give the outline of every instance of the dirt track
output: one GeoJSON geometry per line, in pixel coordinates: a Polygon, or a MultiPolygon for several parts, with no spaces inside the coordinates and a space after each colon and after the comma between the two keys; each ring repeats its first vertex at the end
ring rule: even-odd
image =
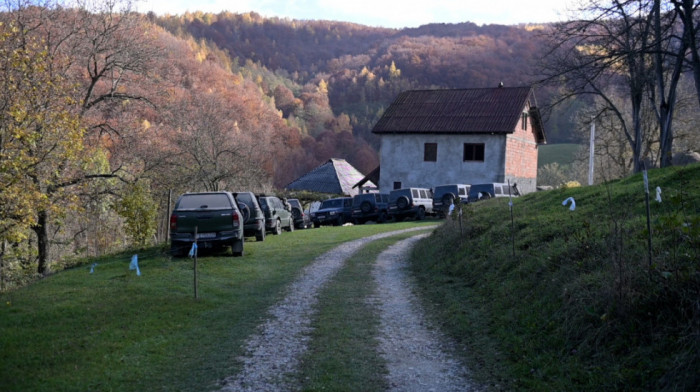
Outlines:
{"type": "MultiPolygon", "coordinates": [[[[409,282],[403,270],[406,255],[410,247],[422,236],[416,236],[400,242],[389,248],[378,257],[374,272],[375,281],[379,290],[368,302],[380,308],[382,331],[379,337],[382,355],[386,360],[390,373],[387,380],[393,389],[403,391],[466,391],[474,389],[464,375],[464,369],[442,349],[444,338],[435,330],[430,328],[411,291],[409,282]]],[[[384,233],[345,243],[322,255],[302,271],[299,278],[291,284],[284,299],[268,310],[268,320],[258,328],[258,332],[247,340],[242,373],[225,379],[222,391],[292,391],[298,389],[294,384],[294,374],[301,358],[307,347],[314,306],[318,301],[318,294],[322,288],[343,266],[346,260],[369,242],[401,233],[426,229],[426,226],[398,231],[384,233]]]]}

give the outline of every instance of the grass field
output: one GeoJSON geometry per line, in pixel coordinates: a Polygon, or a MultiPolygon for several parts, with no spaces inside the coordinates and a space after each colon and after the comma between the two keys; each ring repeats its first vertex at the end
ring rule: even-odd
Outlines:
{"type": "Polygon", "coordinates": [[[171,259],[154,248],[139,254],[140,277],[128,269],[132,254],[128,253],[92,260],[84,266],[61,272],[21,289],[0,295],[0,391],[198,391],[218,389],[217,381],[238,371],[236,358],[243,354],[241,344],[262,320],[268,307],[279,300],[285,286],[293,280],[301,269],[322,253],[343,242],[381,232],[396,230],[425,223],[406,222],[400,223],[346,227],[327,227],[269,236],[264,242],[245,242],[245,257],[235,259],[228,254],[199,257],[198,300],[193,295],[193,263],[191,259],[171,259]],[[89,272],[91,263],[97,263],[93,274],[89,272]]]}
{"type": "MultiPolygon", "coordinates": [[[[448,218],[427,240],[419,242],[412,256],[412,269],[419,282],[418,292],[436,321],[452,335],[476,382],[494,391],[569,391],[612,390],[697,391],[700,386],[700,178],[700,165],[649,171],[651,232],[647,230],[644,182],[641,174],[597,186],[556,189],[515,198],[511,215],[507,199],[493,199],[466,206],[462,222],[448,218]],[[577,202],[573,212],[561,203],[570,196],[577,202]],[[662,188],[662,203],[653,201],[656,187],[662,188]],[[650,232],[652,249],[646,248],[650,232]]],[[[0,295],[0,391],[199,391],[220,389],[219,381],[238,372],[243,343],[263,320],[266,310],[280,299],[286,286],[318,255],[345,241],[436,221],[312,229],[268,237],[263,243],[246,242],[246,256],[212,255],[199,258],[199,300],[193,297],[193,260],[171,259],[156,248],[140,253],[141,277],[128,269],[131,253],[109,256],[54,275],[24,288],[0,295]],[[93,274],[89,273],[91,263],[97,263],[93,274]]],[[[405,235],[399,235],[371,243],[350,259],[321,292],[308,353],[302,360],[298,381],[304,390],[384,390],[385,366],[375,352],[376,313],[364,300],[372,288],[369,275],[374,256],[405,235]]]]}
{"type": "Polygon", "coordinates": [[[570,165],[573,161],[577,152],[582,146],[575,144],[553,144],[549,145],[542,145],[538,147],[539,152],[538,157],[538,167],[541,167],[547,164],[553,163],[557,163],[562,166],[570,165]]]}

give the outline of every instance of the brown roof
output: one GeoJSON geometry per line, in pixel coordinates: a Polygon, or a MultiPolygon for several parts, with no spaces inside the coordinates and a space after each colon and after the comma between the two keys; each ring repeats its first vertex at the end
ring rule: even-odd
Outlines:
{"type": "MultiPolygon", "coordinates": [[[[388,108],[374,127],[372,132],[377,134],[396,133],[512,133],[529,101],[530,111],[537,111],[534,93],[531,87],[490,88],[428,90],[415,90],[402,92],[388,108]]],[[[544,140],[544,133],[541,127],[541,122],[537,122],[538,139],[544,140]]],[[[539,120],[539,113],[533,113],[539,120]]]]}

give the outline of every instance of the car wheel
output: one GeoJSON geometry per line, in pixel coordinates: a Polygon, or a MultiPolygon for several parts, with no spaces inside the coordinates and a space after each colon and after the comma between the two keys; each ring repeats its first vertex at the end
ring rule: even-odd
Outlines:
{"type": "Polygon", "coordinates": [[[416,220],[421,220],[425,218],[425,210],[423,207],[419,207],[419,208],[416,214],[416,220]]]}
{"type": "Polygon", "coordinates": [[[360,206],[361,211],[366,214],[370,212],[372,207],[369,201],[363,201],[360,206]]]}
{"type": "Polygon", "coordinates": [[[404,196],[400,196],[397,200],[396,204],[398,209],[405,209],[408,207],[409,201],[408,197],[404,196]]]}
{"type": "Polygon", "coordinates": [[[241,212],[243,220],[244,223],[248,223],[249,220],[251,216],[251,210],[247,204],[243,202],[239,203],[239,208],[241,212]]]}
{"type": "Polygon", "coordinates": [[[295,228],[294,221],[294,220],[291,216],[289,220],[289,225],[288,230],[289,232],[293,232],[295,228]]]}
{"type": "Polygon", "coordinates": [[[185,253],[185,247],[178,245],[171,244],[170,253],[173,257],[177,258],[184,257],[185,253]]]}
{"type": "Polygon", "coordinates": [[[242,257],[244,252],[243,251],[243,239],[234,239],[231,248],[232,246],[232,255],[235,257],[242,257]]]}
{"type": "Polygon", "coordinates": [[[266,231],[264,227],[263,228],[259,230],[256,234],[256,241],[260,241],[260,242],[265,240],[266,231]]]}
{"type": "Polygon", "coordinates": [[[275,225],[275,227],[273,233],[275,235],[280,235],[282,232],[281,225],[281,221],[278,219],[277,218],[275,225]]]}

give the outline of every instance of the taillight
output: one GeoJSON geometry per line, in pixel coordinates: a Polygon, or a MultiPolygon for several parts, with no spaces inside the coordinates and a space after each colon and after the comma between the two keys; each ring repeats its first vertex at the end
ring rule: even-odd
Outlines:
{"type": "Polygon", "coordinates": [[[239,213],[233,212],[232,217],[233,221],[233,225],[235,229],[236,228],[240,226],[240,218],[238,214],[239,213]]]}
{"type": "Polygon", "coordinates": [[[177,230],[177,215],[173,214],[170,218],[170,230],[173,231],[177,230]]]}

